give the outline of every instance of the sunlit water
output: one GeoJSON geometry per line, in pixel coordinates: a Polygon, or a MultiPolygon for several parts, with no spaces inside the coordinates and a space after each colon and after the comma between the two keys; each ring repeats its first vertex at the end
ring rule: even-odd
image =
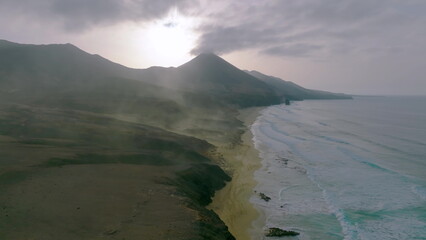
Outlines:
{"type": "Polygon", "coordinates": [[[256,147],[260,152],[263,167],[254,174],[259,183],[255,190],[272,198],[268,203],[256,195],[252,196],[251,201],[266,214],[266,227],[278,227],[297,231],[302,234],[295,239],[343,239],[347,240],[364,239],[399,239],[426,239],[426,97],[359,97],[352,100],[329,100],[296,102],[289,106],[273,106],[265,109],[252,127],[256,147]]]}

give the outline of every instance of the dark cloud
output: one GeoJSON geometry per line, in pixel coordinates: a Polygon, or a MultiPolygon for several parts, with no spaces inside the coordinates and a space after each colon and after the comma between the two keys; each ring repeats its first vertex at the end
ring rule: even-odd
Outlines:
{"type": "Polygon", "coordinates": [[[353,0],[290,0],[254,1],[246,0],[231,3],[223,2],[224,7],[215,12],[209,14],[209,21],[205,22],[198,30],[201,36],[196,47],[192,50],[192,54],[197,54],[203,52],[212,52],[223,54],[246,49],[257,49],[260,53],[277,56],[298,57],[311,57],[317,54],[332,54],[364,51],[366,49],[388,49],[392,51],[399,49],[411,38],[426,38],[426,2],[422,0],[399,1],[395,0],[371,0],[367,1],[353,0]],[[383,46],[385,42],[388,46],[383,46]]]}
{"type": "Polygon", "coordinates": [[[195,55],[204,52],[213,52],[220,54],[248,48],[252,48],[272,44],[280,40],[278,29],[261,28],[257,29],[249,25],[239,25],[241,26],[231,27],[205,26],[200,30],[204,32],[200,38],[197,47],[193,49],[191,53],[195,55]]]}
{"type": "Polygon", "coordinates": [[[289,44],[268,48],[267,49],[260,51],[265,54],[272,55],[291,57],[305,57],[310,56],[315,52],[323,48],[323,46],[317,45],[305,44],[300,43],[296,44],[289,44]]]}
{"type": "Polygon", "coordinates": [[[0,5],[10,13],[11,11],[18,15],[27,17],[29,21],[40,21],[46,24],[58,24],[66,30],[76,31],[85,30],[93,26],[108,25],[126,21],[147,21],[162,17],[167,14],[170,10],[175,9],[184,12],[188,8],[194,5],[194,1],[186,0],[157,0],[153,1],[149,0],[40,0],[36,1],[28,0],[0,0],[0,5]]]}

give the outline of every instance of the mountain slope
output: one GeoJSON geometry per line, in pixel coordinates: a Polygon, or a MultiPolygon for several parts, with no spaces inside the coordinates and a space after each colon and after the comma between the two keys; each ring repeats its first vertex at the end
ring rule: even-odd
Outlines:
{"type": "Polygon", "coordinates": [[[275,93],[282,98],[286,98],[290,100],[316,99],[351,99],[351,96],[344,94],[334,93],[323,91],[307,89],[300,86],[292,82],[283,80],[279,78],[263,74],[257,71],[245,71],[255,77],[264,82],[273,88],[275,93]]]}
{"type": "Polygon", "coordinates": [[[2,210],[0,217],[0,236],[6,239],[83,239],[159,239],[230,240],[234,239],[218,216],[206,207],[215,191],[223,187],[230,178],[214,161],[215,146],[205,140],[213,140],[227,144],[239,136],[241,123],[234,118],[236,111],[197,94],[178,91],[148,83],[139,79],[140,70],[129,69],[95,55],[88,54],[72,45],[22,45],[0,40],[0,166],[0,203],[2,210]],[[202,108],[189,99],[200,99],[211,104],[209,108],[202,108]],[[222,133],[200,139],[193,136],[204,136],[200,128],[206,132],[222,133]]]}
{"type": "Polygon", "coordinates": [[[287,82],[277,78],[265,75],[255,71],[247,72],[242,71],[214,54],[202,54],[177,68],[152,67],[147,69],[132,69],[112,62],[97,55],[89,54],[70,44],[37,45],[19,44],[0,40],[0,92],[30,91],[34,95],[42,95],[45,91],[55,92],[62,96],[64,92],[83,92],[89,94],[97,91],[101,94],[111,92],[119,92],[132,95],[154,96],[162,98],[169,98],[180,91],[179,95],[188,94],[202,98],[204,103],[210,102],[232,104],[242,107],[271,105],[280,103],[283,98],[298,99],[322,99],[349,98],[345,95],[305,89],[291,82],[287,82]]]}
{"type": "Polygon", "coordinates": [[[272,92],[268,86],[257,79],[247,74],[214,54],[202,54],[177,68],[177,70],[181,75],[179,80],[183,83],[187,81],[186,85],[200,91],[225,92],[248,94],[271,94],[272,92]]]}
{"type": "Polygon", "coordinates": [[[197,93],[214,98],[216,102],[223,102],[227,104],[233,104],[241,107],[258,106],[262,106],[280,103],[280,100],[269,86],[258,79],[242,71],[214,54],[207,53],[201,54],[190,61],[176,68],[169,68],[153,67],[145,70],[141,70],[139,74],[141,80],[150,83],[187,92],[197,93]]]}
{"type": "Polygon", "coordinates": [[[216,97],[243,107],[250,106],[261,106],[265,105],[278,104],[279,100],[276,96],[273,91],[268,85],[249,75],[214,54],[201,54],[189,62],[177,68],[179,79],[186,87],[195,89],[194,90],[212,94],[216,97]]]}
{"type": "MultiPolygon", "coordinates": [[[[290,96],[281,83],[262,80],[240,70],[213,54],[203,54],[177,68],[154,67],[147,69],[131,69],[112,62],[97,55],[91,55],[70,44],[42,45],[18,44],[0,40],[0,166],[0,205],[4,214],[0,214],[0,235],[8,239],[157,239],[230,240],[234,239],[218,216],[206,207],[215,191],[223,186],[231,178],[215,163],[223,161],[223,156],[215,152],[215,146],[227,147],[238,144],[244,127],[236,117],[241,107],[264,106],[280,103],[281,98],[290,96]]],[[[306,94],[307,90],[300,87],[298,94],[306,94]]]]}
{"type": "Polygon", "coordinates": [[[78,79],[97,78],[104,76],[121,76],[128,68],[110,61],[97,55],[89,54],[70,44],[33,45],[29,44],[19,44],[8,42],[3,40],[0,44],[1,57],[0,58],[0,71],[5,71],[17,73],[30,73],[36,76],[42,76],[46,77],[50,75],[64,78],[64,80],[72,78],[78,79]]]}
{"type": "Polygon", "coordinates": [[[177,68],[170,68],[154,67],[147,69],[131,69],[109,61],[99,56],[89,54],[69,44],[41,45],[34,45],[18,44],[2,41],[0,45],[0,100],[40,106],[83,111],[88,111],[111,116],[128,121],[142,122],[154,126],[197,137],[207,138],[211,141],[218,142],[237,141],[240,123],[236,118],[236,109],[216,93],[203,92],[183,88],[179,89],[172,87],[179,81],[175,81],[177,68]]]}
{"type": "Polygon", "coordinates": [[[5,41],[0,41],[0,87],[2,92],[30,91],[34,95],[49,91],[64,95],[63,92],[95,92],[102,88],[104,92],[111,92],[110,87],[115,92],[129,93],[136,92],[145,96],[157,96],[161,98],[169,98],[178,91],[185,94],[198,95],[205,98],[203,102],[222,102],[226,104],[235,104],[243,107],[265,105],[278,104],[279,100],[268,86],[257,79],[233,66],[217,56],[212,54],[202,54],[189,62],[177,68],[168,68],[154,67],[146,69],[131,69],[112,62],[97,55],[91,55],[70,44],[39,45],[17,44],[5,41]]]}

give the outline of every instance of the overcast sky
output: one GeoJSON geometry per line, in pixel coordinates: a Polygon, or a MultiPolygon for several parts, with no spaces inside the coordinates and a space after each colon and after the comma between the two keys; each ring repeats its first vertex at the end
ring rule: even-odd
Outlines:
{"type": "Polygon", "coordinates": [[[214,52],[241,69],[255,70],[295,82],[309,88],[356,94],[371,94],[426,95],[426,0],[253,0],[224,1],[187,0],[0,0],[0,39],[23,43],[71,43],[91,53],[99,54],[111,60],[130,67],[145,68],[153,65],[168,66],[177,66],[189,60],[195,55],[204,52],[214,52]]]}

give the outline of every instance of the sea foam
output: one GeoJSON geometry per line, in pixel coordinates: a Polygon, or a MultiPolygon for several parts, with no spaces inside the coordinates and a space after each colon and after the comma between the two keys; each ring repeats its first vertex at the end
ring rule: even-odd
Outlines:
{"type": "Polygon", "coordinates": [[[255,178],[259,182],[251,201],[266,214],[266,225],[301,231],[300,239],[412,239],[416,237],[426,236],[425,210],[426,180],[424,175],[426,155],[418,146],[418,134],[411,141],[410,134],[400,133],[406,129],[413,129],[395,126],[395,133],[389,132],[388,126],[397,121],[386,122],[387,116],[383,116],[364,105],[367,101],[306,101],[287,106],[273,106],[264,110],[252,126],[253,140],[262,160],[262,168],[255,172],[255,178]],[[269,202],[262,200],[257,194],[261,192],[272,198],[269,202]],[[409,153],[403,148],[411,144],[418,150],[409,153]],[[361,115],[354,115],[351,106],[361,112],[366,111],[361,115]],[[383,129],[377,128],[378,121],[387,126],[383,129]]]}

